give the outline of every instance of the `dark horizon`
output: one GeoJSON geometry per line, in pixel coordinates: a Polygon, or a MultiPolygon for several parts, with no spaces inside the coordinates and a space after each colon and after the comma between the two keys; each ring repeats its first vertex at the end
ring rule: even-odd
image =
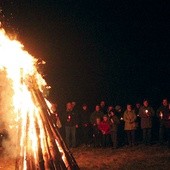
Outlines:
{"type": "Polygon", "coordinates": [[[170,38],[169,29],[168,4],[162,2],[133,0],[125,2],[121,0],[113,2],[109,0],[103,1],[99,0],[89,1],[78,0],[60,1],[27,1],[26,2],[9,0],[9,1],[1,1],[2,11],[5,17],[1,17],[4,26],[7,31],[17,33],[19,39],[24,45],[26,50],[35,57],[45,60],[48,63],[43,67],[43,71],[46,76],[47,83],[52,86],[50,97],[51,101],[55,101],[60,104],[64,104],[68,101],[74,101],[81,103],[95,104],[102,100],[106,100],[108,104],[122,104],[140,102],[147,97],[153,104],[157,104],[161,103],[162,98],[169,98],[170,94],[169,86],[170,78],[170,71],[169,56],[170,52],[169,45],[170,38]]]}

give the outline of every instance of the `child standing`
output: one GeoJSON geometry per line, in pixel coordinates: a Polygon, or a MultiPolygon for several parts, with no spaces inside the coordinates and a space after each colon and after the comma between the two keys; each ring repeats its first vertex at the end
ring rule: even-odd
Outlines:
{"type": "Polygon", "coordinates": [[[109,146],[110,132],[110,123],[107,115],[104,115],[103,117],[103,121],[99,124],[99,128],[102,134],[102,146],[104,147],[108,147],[109,146]]]}

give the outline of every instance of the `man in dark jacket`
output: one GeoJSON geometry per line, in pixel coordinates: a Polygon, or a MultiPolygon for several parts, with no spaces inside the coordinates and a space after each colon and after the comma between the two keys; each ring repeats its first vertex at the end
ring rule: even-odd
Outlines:
{"type": "Polygon", "coordinates": [[[154,111],[152,107],[150,106],[149,105],[148,100],[144,100],[143,102],[143,106],[141,107],[139,111],[139,115],[141,118],[141,127],[143,131],[143,142],[145,145],[149,144],[150,146],[151,142],[151,134],[152,122],[152,118],[154,115],[154,111]]]}
{"type": "Polygon", "coordinates": [[[87,145],[90,143],[89,139],[90,141],[89,137],[90,139],[90,113],[88,109],[88,107],[85,103],[84,105],[83,103],[82,110],[80,113],[80,119],[81,129],[82,143],[87,145]]]}
{"type": "Polygon", "coordinates": [[[78,117],[77,113],[73,111],[72,103],[67,103],[66,107],[66,111],[64,120],[65,124],[66,140],[67,145],[70,147],[76,147],[76,129],[78,126],[78,117]],[[71,136],[71,140],[70,138],[71,136]]]}
{"type": "Polygon", "coordinates": [[[118,128],[117,129],[117,133],[118,147],[120,147],[124,145],[125,145],[126,141],[125,143],[125,136],[124,125],[125,123],[123,119],[123,111],[121,106],[120,105],[116,105],[115,108],[115,114],[119,120],[118,128]]]}
{"type": "Polygon", "coordinates": [[[137,143],[140,143],[142,140],[142,135],[141,122],[141,118],[139,116],[139,110],[141,106],[140,103],[136,103],[135,108],[134,108],[136,116],[137,116],[136,121],[136,129],[135,138],[137,139],[135,139],[137,143]]]}
{"type": "Polygon", "coordinates": [[[94,147],[100,147],[101,145],[101,135],[100,131],[98,127],[103,117],[104,113],[100,111],[100,106],[98,105],[95,106],[95,111],[91,114],[90,118],[90,122],[92,126],[93,135],[93,139],[94,147]]]}
{"type": "Polygon", "coordinates": [[[169,112],[163,116],[165,121],[165,126],[167,131],[167,135],[168,147],[170,150],[170,103],[168,108],[169,112]]]}
{"type": "Polygon", "coordinates": [[[114,109],[110,110],[108,114],[109,116],[110,125],[111,129],[110,127],[111,134],[112,146],[113,149],[115,149],[117,148],[117,133],[118,125],[120,121],[119,120],[115,114],[114,110],[112,110],[114,109]]]}
{"type": "Polygon", "coordinates": [[[159,140],[160,144],[163,144],[165,137],[166,136],[167,136],[166,132],[165,119],[166,115],[169,114],[168,101],[167,99],[163,99],[162,104],[158,109],[156,113],[157,118],[158,116],[159,122],[159,140]]]}
{"type": "Polygon", "coordinates": [[[100,109],[100,106],[98,105],[96,105],[95,110],[91,115],[90,117],[90,121],[92,125],[95,125],[96,124],[96,120],[97,118],[102,119],[104,114],[100,109]]]}

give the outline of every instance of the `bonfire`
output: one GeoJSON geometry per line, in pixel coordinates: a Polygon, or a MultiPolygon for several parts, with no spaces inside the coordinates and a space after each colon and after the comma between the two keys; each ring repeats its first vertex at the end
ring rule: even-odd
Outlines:
{"type": "Polygon", "coordinates": [[[36,169],[43,170],[49,169],[50,170],[79,169],[77,164],[71,153],[65,144],[63,140],[58,131],[56,124],[52,118],[50,109],[51,105],[49,101],[45,97],[43,94],[43,90],[47,86],[46,82],[38,71],[37,66],[38,61],[26,51],[25,51],[23,46],[18,40],[12,39],[7,35],[3,29],[0,30],[0,67],[1,107],[1,117],[10,120],[6,125],[6,129],[9,133],[9,138],[12,138],[14,148],[16,152],[16,157],[15,170],[32,170],[36,169]],[[11,132],[15,133],[17,137],[10,136],[11,132]]]}

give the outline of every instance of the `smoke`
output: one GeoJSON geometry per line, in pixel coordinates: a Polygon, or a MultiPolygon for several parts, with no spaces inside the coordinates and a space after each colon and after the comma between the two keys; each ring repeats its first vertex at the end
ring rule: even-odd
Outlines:
{"type": "Polygon", "coordinates": [[[17,116],[15,112],[14,114],[14,109],[12,103],[13,103],[13,99],[12,97],[14,92],[13,91],[11,83],[12,83],[10,79],[8,79],[6,75],[5,70],[0,70],[0,133],[4,134],[3,135],[2,146],[4,149],[3,155],[6,157],[6,156],[12,158],[16,157],[17,143],[18,136],[17,129],[17,124],[16,120],[17,116]]]}

